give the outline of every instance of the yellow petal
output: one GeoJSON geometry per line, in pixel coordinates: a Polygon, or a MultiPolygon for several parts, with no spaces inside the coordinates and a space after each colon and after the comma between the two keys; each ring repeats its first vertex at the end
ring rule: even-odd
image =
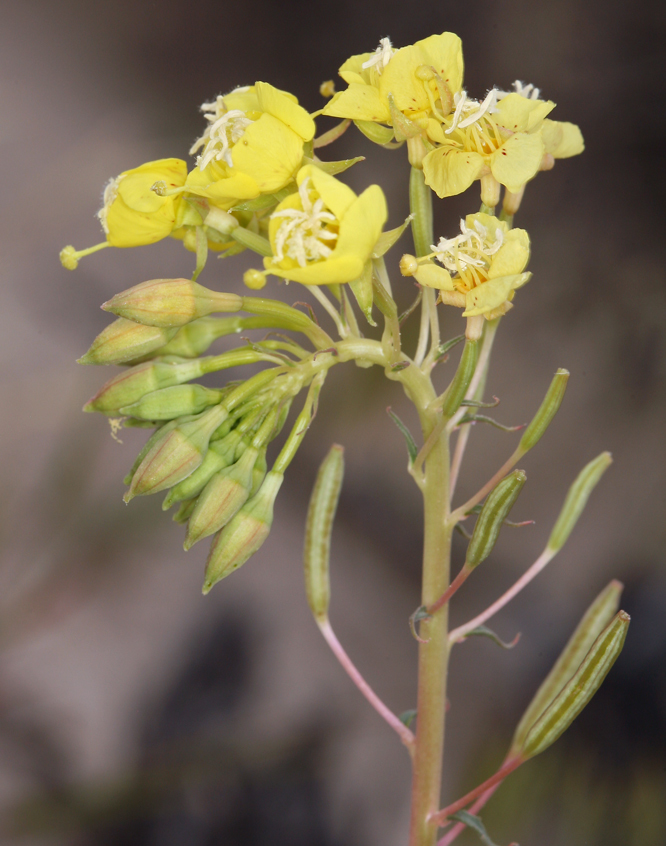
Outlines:
{"type": "Polygon", "coordinates": [[[248,126],[242,137],[233,147],[231,155],[234,167],[231,172],[238,171],[253,178],[263,193],[272,193],[283,187],[292,179],[302,160],[303,152],[303,139],[281,121],[268,113],[263,113],[259,119],[248,126]]]}
{"type": "Polygon", "coordinates": [[[326,285],[352,281],[360,276],[364,263],[361,259],[353,255],[346,255],[337,257],[332,256],[325,260],[313,263],[303,268],[298,266],[292,269],[285,270],[278,266],[273,264],[271,259],[264,259],[264,264],[266,271],[280,277],[308,285],[326,285]]]}
{"type": "Polygon", "coordinates": [[[515,275],[522,273],[529,260],[530,252],[530,241],[527,232],[522,229],[513,229],[506,234],[503,245],[492,258],[488,274],[489,279],[515,275]]]}
{"type": "Polygon", "coordinates": [[[383,70],[378,82],[380,94],[383,102],[388,102],[388,95],[392,94],[397,108],[404,113],[416,112],[429,109],[430,102],[422,81],[415,76],[416,69],[425,63],[424,55],[416,44],[397,50],[383,70]]]}
{"type": "Polygon", "coordinates": [[[174,227],[176,213],[173,199],[168,198],[156,212],[139,212],[128,207],[119,196],[111,205],[107,212],[106,221],[108,229],[107,240],[114,247],[132,247],[154,243],[168,236],[174,227]]]}
{"type": "Polygon", "coordinates": [[[183,187],[187,176],[187,166],[185,162],[179,159],[171,158],[146,163],[137,168],[124,172],[118,184],[118,194],[127,206],[137,211],[149,213],[157,211],[164,205],[165,198],[151,190],[156,181],[164,181],[168,189],[183,187]]]}
{"type": "Polygon", "coordinates": [[[307,165],[298,172],[296,183],[300,186],[305,178],[310,177],[312,185],[326,205],[340,221],[350,207],[357,199],[356,194],[344,183],[313,165],[307,165]]]}
{"type": "Polygon", "coordinates": [[[446,269],[431,262],[419,264],[418,269],[414,275],[419,284],[432,288],[449,291],[453,291],[454,287],[450,275],[446,269]]]}
{"type": "Polygon", "coordinates": [[[466,293],[466,309],[462,316],[473,316],[487,313],[499,307],[512,297],[513,290],[529,281],[530,273],[521,274],[502,277],[490,280],[466,293]]]}
{"type": "Polygon", "coordinates": [[[370,59],[372,54],[368,52],[363,54],[356,55],[351,57],[343,63],[338,72],[341,77],[348,85],[354,82],[362,84],[368,84],[370,80],[370,69],[365,69],[361,66],[370,59]]]}
{"type": "MultiPolygon", "coordinates": [[[[362,264],[370,257],[388,216],[386,201],[382,189],[377,185],[371,185],[362,193],[348,209],[341,221],[338,240],[331,259],[346,254],[351,254],[359,257],[362,264]]],[[[352,281],[347,279],[338,279],[337,282],[352,281]]]]}
{"type": "Polygon", "coordinates": [[[480,223],[488,232],[494,238],[496,230],[499,228],[504,236],[509,232],[508,224],[504,221],[500,220],[495,216],[480,212],[466,215],[465,222],[468,228],[473,229],[476,222],[480,223]]]}
{"type": "Polygon", "coordinates": [[[253,199],[262,193],[256,180],[250,176],[239,171],[235,172],[231,168],[233,176],[204,184],[206,177],[202,179],[192,173],[188,179],[188,191],[193,194],[210,199],[215,204],[224,207],[229,207],[239,200],[253,199]]]}
{"type": "Polygon", "coordinates": [[[462,88],[463,74],[463,56],[461,39],[455,33],[445,32],[439,35],[434,35],[416,43],[423,57],[423,64],[433,68],[448,86],[453,95],[462,88]]]}
{"type": "Polygon", "coordinates": [[[532,100],[517,93],[510,93],[499,101],[497,107],[497,112],[493,114],[493,118],[498,125],[514,132],[528,132],[538,126],[551,111],[555,107],[555,103],[551,101],[532,100]]]}
{"type": "Polygon", "coordinates": [[[566,122],[558,122],[550,120],[545,120],[541,130],[541,135],[544,142],[546,152],[550,154],[555,158],[567,158],[582,153],[585,147],[582,133],[577,125],[566,122]]]}
{"type": "Polygon", "coordinates": [[[223,96],[225,105],[228,110],[233,110],[237,109],[246,112],[252,112],[259,111],[259,104],[256,91],[254,86],[247,86],[233,91],[223,96]]]}
{"type": "Polygon", "coordinates": [[[426,184],[430,186],[440,198],[451,196],[462,193],[478,178],[485,165],[484,159],[480,154],[473,152],[468,152],[452,145],[440,147],[426,155],[423,161],[423,170],[426,184]]]}
{"type": "Polygon", "coordinates": [[[299,106],[295,98],[267,83],[257,82],[255,86],[260,110],[268,113],[279,119],[291,129],[305,141],[309,141],[314,137],[315,123],[306,110],[299,106]]]}
{"type": "Polygon", "coordinates": [[[328,102],[322,111],[324,115],[351,119],[384,122],[390,122],[390,113],[387,101],[381,98],[378,89],[370,85],[356,83],[352,83],[346,90],[338,93],[328,102]]]}
{"type": "Polygon", "coordinates": [[[529,134],[525,133],[515,133],[490,157],[490,165],[493,176],[510,191],[515,193],[538,172],[544,152],[544,146],[540,133],[529,134]]]}

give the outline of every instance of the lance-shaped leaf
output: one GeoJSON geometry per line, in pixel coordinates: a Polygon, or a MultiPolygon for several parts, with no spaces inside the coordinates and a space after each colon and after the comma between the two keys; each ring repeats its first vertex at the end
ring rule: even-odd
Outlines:
{"type": "Polygon", "coordinates": [[[550,672],[539,688],[521,719],[515,732],[512,744],[512,752],[518,752],[522,747],[528,733],[536,721],[546,710],[579,668],[595,641],[617,612],[623,587],[622,583],[613,579],[598,595],[588,608],[550,672]]]}
{"type": "Polygon", "coordinates": [[[629,614],[621,610],[598,636],[578,669],[529,730],[518,752],[524,760],[542,753],[559,738],[588,703],[598,689],[620,653],[624,644],[630,620],[629,614]]]}
{"type": "Polygon", "coordinates": [[[490,838],[480,817],[472,814],[465,810],[461,810],[451,815],[450,819],[460,822],[477,833],[484,846],[496,846],[490,838]]]}
{"type": "Polygon", "coordinates": [[[413,437],[408,428],[398,416],[388,406],[387,411],[389,416],[393,421],[405,439],[411,465],[414,461],[418,453],[418,449],[413,437]]]}

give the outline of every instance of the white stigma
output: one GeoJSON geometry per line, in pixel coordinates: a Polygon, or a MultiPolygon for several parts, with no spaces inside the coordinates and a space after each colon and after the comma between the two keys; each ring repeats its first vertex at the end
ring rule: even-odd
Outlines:
{"type": "Polygon", "coordinates": [[[445,130],[445,134],[449,134],[458,128],[463,129],[477,122],[486,114],[492,114],[497,111],[496,104],[502,92],[495,88],[492,88],[481,103],[467,97],[467,93],[463,91],[454,95],[454,103],[456,107],[453,116],[451,126],[445,130]]]}
{"type": "Polygon", "coordinates": [[[324,210],[324,201],[320,198],[312,202],[309,192],[310,177],[306,177],[301,184],[299,191],[303,210],[287,209],[275,213],[270,217],[284,219],[277,232],[275,240],[276,253],[275,260],[280,261],[287,257],[296,260],[300,267],[306,267],[308,262],[327,258],[332,252],[332,248],[323,241],[335,241],[338,234],[326,228],[327,224],[336,220],[333,214],[324,210]]]}
{"type": "Polygon", "coordinates": [[[379,45],[369,59],[361,65],[363,69],[374,67],[379,75],[389,62],[394,54],[390,39],[388,37],[380,39],[379,45]]]}
{"type": "Polygon", "coordinates": [[[504,241],[504,234],[501,228],[495,229],[494,240],[490,240],[487,228],[478,221],[475,221],[473,229],[468,227],[464,220],[460,221],[461,234],[451,239],[440,238],[438,244],[430,246],[435,256],[447,270],[454,272],[464,270],[469,266],[480,267],[486,267],[490,265],[489,258],[498,252],[504,241]]]}
{"type": "MultiPolygon", "coordinates": [[[[205,118],[210,124],[202,135],[190,149],[190,155],[194,154],[200,147],[204,147],[203,153],[197,157],[197,164],[201,170],[205,169],[212,160],[223,160],[229,167],[233,167],[233,161],[231,155],[232,146],[241,138],[246,129],[253,121],[247,117],[243,111],[238,109],[227,110],[223,96],[219,95],[214,102],[202,104],[201,109],[205,118]]],[[[248,86],[235,89],[232,93],[241,93],[248,90],[248,86]]]]}
{"type": "Polygon", "coordinates": [[[109,233],[107,218],[108,212],[111,205],[116,198],[118,193],[118,186],[123,176],[118,176],[109,180],[104,189],[103,195],[102,206],[96,214],[100,222],[105,233],[109,233]]]}

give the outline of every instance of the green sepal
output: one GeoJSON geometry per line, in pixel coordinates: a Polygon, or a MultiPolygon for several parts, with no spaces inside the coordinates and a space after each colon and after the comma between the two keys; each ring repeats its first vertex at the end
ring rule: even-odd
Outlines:
{"type": "Polygon", "coordinates": [[[364,266],[361,275],[355,280],[348,284],[360,308],[370,325],[375,326],[377,325],[372,316],[373,296],[372,273],[373,273],[371,261],[367,261],[364,266]]]}
{"type": "Polygon", "coordinates": [[[365,156],[358,156],[350,159],[328,162],[317,160],[304,158],[303,165],[312,165],[330,175],[336,175],[347,170],[357,163],[365,161],[365,156]]]}
{"type": "Polygon", "coordinates": [[[297,188],[295,182],[291,182],[284,188],[272,194],[263,194],[256,198],[239,203],[233,206],[232,210],[237,211],[255,212],[262,211],[278,204],[288,196],[296,192],[297,188]]]}
{"type": "Polygon", "coordinates": [[[370,121],[359,120],[354,122],[357,128],[371,141],[380,145],[384,145],[390,143],[394,138],[394,132],[393,128],[389,127],[370,121]]]}
{"type": "Polygon", "coordinates": [[[376,259],[385,255],[396,243],[410,224],[412,220],[412,215],[409,215],[401,226],[382,232],[374,247],[372,254],[372,258],[376,259]]]}

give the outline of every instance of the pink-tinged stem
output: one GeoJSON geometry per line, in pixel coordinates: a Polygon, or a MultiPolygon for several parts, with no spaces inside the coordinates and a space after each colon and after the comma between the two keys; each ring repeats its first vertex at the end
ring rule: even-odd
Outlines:
{"type": "Polygon", "coordinates": [[[523,757],[515,757],[506,761],[502,766],[495,774],[457,801],[433,815],[430,819],[440,825],[444,825],[449,816],[463,809],[474,800],[503,781],[508,775],[524,762],[523,757]]]}
{"type": "Polygon", "coordinates": [[[507,604],[528,584],[540,573],[558,552],[547,547],[526,572],[508,590],[486,609],[467,623],[450,632],[449,639],[451,643],[459,642],[474,629],[483,624],[507,604]]]}
{"type": "MultiPolygon", "coordinates": [[[[501,781],[486,790],[473,804],[468,810],[470,814],[476,815],[482,809],[502,783],[501,781]]],[[[438,841],[437,846],[449,846],[462,832],[467,826],[463,823],[458,822],[438,841]]]]}
{"type": "Polygon", "coordinates": [[[353,682],[371,705],[379,714],[398,734],[411,753],[413,749],[415,738],[412,732],[383,702],[371,688],[357,669],[340,643],[327,619],[322,621],[317,621],[321,632],[336,657],[353,682]]]}
{"type": "Polygon", "coordinates": [[[447,603],[465,581],[471,572],[471,570],[464,566],[447,589],[438,600],[426,608],[426,612],[431,615],[438,611],[441,607],[447,603]]]}

